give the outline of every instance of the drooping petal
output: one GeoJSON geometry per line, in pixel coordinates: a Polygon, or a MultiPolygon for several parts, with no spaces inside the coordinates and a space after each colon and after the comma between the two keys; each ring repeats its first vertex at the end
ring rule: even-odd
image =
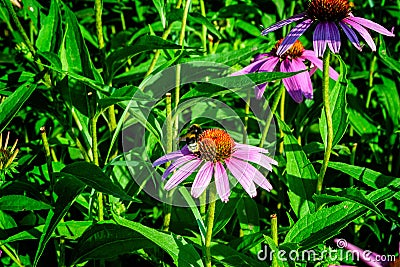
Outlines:
{"type": "Polygon", "coordinates": [[[269,84],[267,83],[262,83],[264,84],[256,85],[255,88],[255,93],[256,99],[261,99],[265,91],[266,87],[269,84]]]}
{"type": "Polygon", "coordinates": [[[361,36],[365,40],[372,50],[372,51],[376,51],[376,46],[371,36],[367,30],[364,27],[357,23],[351,20],[349,19],[351,18],[346,18],[342,20],[345,24],[346,23],[354,28],[361,36]]]}
{"type": "MultiPolygon", "coordinates": [[[[279,57],[272,56],[265,60],[263,65],[259,67],[259,72],[272,72],[275,68],[280,59],[279,58],[279,57]]],[[[255,87],[255,91],[256,99],[260,99],[263,95],[265,90],[268,83],[264,83],[255,87]]]]}
{"type": "Polygon", "coordinates": [[[257,193],[256,188],[252,179],[253,176],[251,175],[250,170],[248,167],[249,164],[234,158],[230,158],[226,160],[225,161],[225,162],[229,170],[242,186],[245,190],[251,197],[255,197],[257,193]]]}
{"type": "Polygon", "coordinates": [[[239,151],[249,153],[262,153],[267,154],[270,152],[266,149],[249,145],[245,144],[237,143],[235,143],[235,147],[233,147],[237,150],[235,151],[239,151]]]}
{"type": "Polygon", "coordinates": [[[168,177],[170,173],[174,171],[176,169],[190,161],[194,159],[197,159],[197,157],[193,155],[187,155],[180,158],[179,158],[175,161],[169,166],[168,167],[163,174],[162,177],[163,181],[166,177],[168,177]]]}
{"type": "MultiPolygon", "coordinates": [[[[342,246],[340,246],[349,251],[355,252],[357,256],[358,255],[359,255],[361,260],[366,263],[366,265],[373,267],[382,267],[382,265],[376,260],[376,256],[380,255],[373,252],[369,253],[367,253],[362,249],[348,242],[346,242],[344,247],[342,246]]],[[[339,239],[335,238],[334,240],[337,244],[343,239],[339,239]]]]}
{"type": "Polygon", "coordinates": [[[278,47],[277,51],[277,55],[283,55],[286,51],[290,49],[290,48],[296,41],[311,25],[314,21],[310,19],[306,19],[291,30],[282,42],[280,46],[278,47]]]}
{"type": "MultiPolygon", "coordinates": [[[[282,79],[283,83],[289,94],[295,102],[299,103],[303,101],[303,96],[302,94],[300,85],[298,83],[298,79],[295,78],[297,75],[291,77],[282,79]]],[[[295,71],[292,67],[291,61],[289,59],[285,59],[281,64],[280,68],[281,72],[293,72],[295,71]]]]}
{"type": "Polygon", "coordinates": [[[196,170],[201,163],[202,162],[199,158],[199,160],[193,160],[182,166],[177,170],[167,182],[164,187],[165,190],[170,190],[177,186],[179,184],[184,180],[192,173],[196,170]]]}
{"type": "Polygon", "coordinates": [[[327,35],[328,45],[331,51],[336,54],[339,53],[340,47],[341,46],[340,33],[335,23],[333,22],[326,22],[325,25],[327,33],[327,35]]]}
{"type": "Polygon", "coordinates": [[[250,73],[257,72],[259,70],[260,66],[262,66],[267,58],[266,58],[264,59],[263,59],[256,61],[245,67],[239,71],[232,73],[231,76],[235,76],[244,75],[250,73]]]}
{"type": "MultiPolygon", "coordinates": [[[[322,60],[317,57],[316,57],[314,52],[310,50],[305,50],[300,58],[303,58],[308,60],[313,64],[319,69],[322,70],[323,68],[323,64],[322,60]]],[[[331,67],[330,66],[329,75],[332,79],[336,81],[340,75],[331,67]]],[[[310,74],[312,74],[311,72],[310,74]]]]}
{"type": "MultiPolygon", "coordinates": [[[[313,97],[313,89],[309,73],[307,72],[302,72],[292,77],[295,79],[297,79],[297,83],[300,85],[301,91],[305,98],[310,99],[314,98],[313,97]]],[[[296,59],[292,59],[292,66],[295,71],[298,71],[307,69],[307,68],[301,59],[295,58],[296,59]]]]}
{"type": "Polygon", "coordinates": [[[272,165],[278,165],[278,163],[273,159],[263,154],[245,151],[237,150],[232,155],[233,157],[248,161],[250,161],[259,165],[260,165],[270,171],[272,171],[272,165]]]}
{"type": "Polygon", "coordinates": [[[327,34],[325,24],[328,22],[322,22],[318,23],[314,31],[313,38],[313,45],[316,57],[322,57],[325,51],[327,43],[327,34]]]}
{"type": "Polygon", "coordinates": [[[215,180],[217,192],[222,202],[227,202],[229,199],[230,193],[230,189],[228,176],[224,167],[221,162],[217,162],[215,165],[215,180]]]}
{"type": "Polygon", "coordinates": [[[255,56],[254,57],[252,61],[252,63],[266,58],[270,57],[270,54],[268,53],[260,53],[262,54],[258,54],[255,56]]]}
{"type": "Polygon", "coordinates": [[[360,51],[362,51],[362,49],[359,42],[358,38],[354,31],[344,23],[341,20],[339,23],[344,32],[350,41],[353,45],[355,47],[360,51]]]}
{"type": "Polygon", "coordinates": [[[267,35],[267,34],[280,28],[295,21],[297,21],[305,18],[306,13],[299,13],[301,14],[297,14],[285,20],[280,21],[264,29],[261,33],[261,35],[267,35]]]}
{"type": "Polygon", "coordinates": [[[183,156],[192,154],[193,153],[189,151],[187,147],[187,145],[186,145],[180,150],[174,151],[163,156],[158,159],[153,163],[153,167],[158,166],[172,160],[179,158],[183,156]]]}
{"type": "Polygon", "coordinates": [[[191,188],[191,195],[196,198],[198,198],[204,191],[210,183],[213,174],[214,164],[215,163],[211,162],[207,161],[200,169],[198,172],[191,188]]]}
{"type": "Polygon", "coordinates": [[[382,26],[377,23],[374,22],[364,18],[358,17],[348,17],[347,20],[349,20],[359,24],[367,28],[382,34],[388,36],[394,37],[395,35],[391,32],[382,26]]]}

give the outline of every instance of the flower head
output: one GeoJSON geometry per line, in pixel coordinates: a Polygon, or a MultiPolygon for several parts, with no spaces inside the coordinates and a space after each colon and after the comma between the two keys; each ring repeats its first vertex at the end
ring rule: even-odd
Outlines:
{"type": "Polygon", "coordinates": [[[4,176],[6,172],[7,173],[14,172],[16,163],[13,162],[17,155],[19,151],[18,147],[16,150],[16,144],[17,146],[18,138],[14,143],[12,147],[8,146],[10,132],[8,132],[8,133],[3,146],[3,135],[4,134],[0,133],[0,180],[4,180],[4,176]]]}
{"type": "MultiPolygon", "coordinates": [[[[360,258],[366,265],[374,267],[400,267],[400,258],[394,259],[390,257],[385,256],[383,257],[377,253],[369,251],[370,250],[364,250],[350,243],[346,242],[345,241],[345,246],[339,246],[339,242],[340,242],[344,239],[336,239],[338,238],[334,239],[334,240],[338,247],[342,247],[347,250],[352,252],[352,254],[355,253],[355,255],[359,255],[360,258]]],[[[338,267],[343,266],[344,267],[348,265],[332,265],[329,267],[340,266],[338,267]]],[[[399,257],[400,255],[400,241],[399,243],[399,257]]]]}
{"type": "MultiPolygon", "coordinates": [[[[314,67],[308,72],[303,72],[288,78],[284,78],[283,82],[288,92],[295,102],[299,103],[303,101],[303,96],[308,99],[313,99],[313,89],[310,77],[315,71],[317,68],[322,69],[322,60],[316,57],[313,51],[309,50],[305,50],[301,42],[297,40],[286,52],[280,55],[277,52],[283,40],[281,38],[276,44],[272,50],[268,53],[258,55],[250,65],[235,73],[232,75],[240,75],[255,72],[271,72],[276,69],[282,72],[296,72],[308,69],[304,63],[307,60],[311,62],[314,67]]],[[[268,83],[265,83],[255,87],[256,98],[261,98],[268,83]]],[[[332,79],[337,80],[339,75],[334,69],[330,68],[329,74],[332,79]]]]}
{"type": "Polygon", "coordinates": [[[355,32],[359,33],[373,51],[376,51],[375,43],[366,28],[388,36],[394,36],[394,34],[375,22],[359,17],[355,17],[351,12],[348,0],[310,0],[306,11],[279,22],[263,30],[261,34],[265,35],[295,21],[303,21],[291,30],[278,49],[276,54],[280,55],[284,54],[296,41],[312,24],[317,24],[313,36],[313,44],[315,53],[319,57],[323,55],[327,45],[333,53],[338,53],[341,45],[340,33],[338,27],[338,25],[356,48],[361,51],[361,45],[355,32]]]}
{"type": "Polygon", "coordinates": [[[272,165],[277,165],[276,161],[265,155],[269,152],[262,148],[252,146],[244,144],[236,143],[226,131],[219,129],[208,129],[201,133],[198,139],[198,153],[191,153],[186,145],[180,150],[172,152],[161,157],[154,162],[152,166],[157,166],[165,163],[169,161],[174,161],[166,170],[162,176],[163,180],[172,173],[171,177],[164,186],[165,190],[171,190],[186,179],[191,174],[198,170],[191,189],[192,196],[196,198],[200,196],[210,183],[213,176],[214,176],[217,192],[223,202],[227,202],[230,195],[230,186],[227,172],[225,166],[238,181],[249,195],[253,197],[257,195],[255,184],[268,191],[272,190],[272,186],[260,171],[255,168],[250,162],[260,165],[270,171],[272,170],[272,165]]]}

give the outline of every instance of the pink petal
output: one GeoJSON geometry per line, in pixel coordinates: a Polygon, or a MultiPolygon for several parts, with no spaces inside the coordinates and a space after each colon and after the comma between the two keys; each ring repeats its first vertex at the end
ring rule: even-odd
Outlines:
{"type": "Polygon", "coordinates": [[[261,99],[265,91],[266,87],[269,84],[267,83],[262,83],[264,84],[256,85],[255,87],[255,91],[256,99],[261,99]]]}
{"type": "Polygon", "coordinates": [[[268,154],[269,152],[269,151],[263,148],[258,147],[250,145],[238,143],[235,143],[235,149],[238,151],[252,153],[261,153],[268,154]]]}
{"type": "Polygon", "coordinates": [[[260,165],[270,171],[272,171],[272,167],[271,164],[274,165],[278,165],[277,161],[269,157],[264,155],[264,154],[245,151],[236,150],[232,155],[233,157],[248,161],[250,161],[259,165],[260,165]]]}
{"type": "Polygon", "coordinates": [[[269,58],[266,58],[256,61],[245,67],[239,71],[232,73],[231,76],[235,76],[244,75],[250,73],[257,72],[264,63],[269,58]]]}
{"type": "Polygon", "coordinates": [[[359,42],[358,38],[354,31],[344,23],[341,20],[339,23],[341,27],[352,44],[360,51],[362,51],[362,49],[359,42]]]}
{"type": "MultiPolygon", "coordinates": [[[[308,60],[313,64],[319,69],[322,70],[323,68],[323,64],[322,60],[317,57],[316,57],[314,52],[310,50],[305,50],[300,58],[303,58],[308,60]]],[[[329,75],[332,79],[336,81],[340,75],[331,67],[330,66],[329,75]]]]}
{"type": "Polygon", "coordinates": [[[376,51],[376,46],[371,36],[366,29],[359,24],[351,20],[349,19],[351,18],[346,18],[342,20],[343,22],[348,24],[351,26],[360,34],[370,47],[371,47],[372,51],[376,51]]]}
{"type": "MultiPolygon", "coordinates": [[[[291,77],[282,79],[283,82],[289,94],[295,102],[299,103],[303,101],[303,95],[302,93],[300,84],[298,83],[298,79],[295,78],[297,75],[291,77]]],[[[286,58],[281,64],[280,68],[281,72],[295,72],[295,71],[290,60],[286,58]]]]}
{"type": "Polygon", "coordinates": [[[203,162],[200,160],[194,160],[192,161],[187,163],[177,170],[167,182],[164,187],[165,190],[170,190],[177,186],[179,184],[184,180],[197,169],[197,167],[203,162]]]}
{"type": "MultiPolygon", "coordinates": [[[[259,72],[272,72],[275,68],[280,59],[278,58],[280,57],[269,57],[259,69],[259,72]]],[[[257,99],[260,99],[264,93],[265,90],[268,83],[264,83],[255,87],[255,94],[257,99]]]]}
{"type": "Polygon", "coordinates": [[[340,33],[335,23],[333,22],[329,22],[325,24],[325,26],[327,35],[328,45],[331,51],[336,54],[339,53],[340,48],[341,44],[340,37],[340,33]]]}
{"type": "Polygon", "coordinates": [[[219,161],[215,165],[215,180],[217,192],[222,202],[226,202],[229,200],[230,192],[229,181],[228,176],[224,167],[219,161]]]}
{"type": "Polygon", "coordinates": [[[188,156],[183,156],[175,161],[167,168],[162,176],[163,181],[166,177],[168,177],[170,173],[174,171],[176,169],[190,161],[194,159],[197,159],[197,157],[193,155],[186,155],[188,156]]]}
{"type": "Polygon", "coordinates": [[[228,168],[233,175],[239,182],[247,193],[252,197],[254,197],[257,195],[256,188],[252,179],[253,178],[251,174],[250,172],[249,174],[250,168],[247,168],[249,164],[231,157],[230,159],[225,160],[225,162],[228,168]]]}
{"type": "Polygon", "coordinates": [[[214,163],[208,161],[202,166],[198,172],[194,181],[191,189],[191,193],[193,197],[197,198],[202,194],[209,184],[213,175],[214,163]]]}
{"type": "MultiPolygon", "coordinates": [[[[308,99],[312,99],[313,97],[313,89],[309,73],[307,72],[302,72],[292,77],[296,79],[297,79],[298,83],[300,86],[302,94],[308,99]]],[[[292,59],[292,66],[296,71],[303,70],[307,69],[307,68],[301,59],[292,59]]]]}
{"type": "Polygon", "coordinates": [[[382,34],[388,36],[394,37],[395,35],[391,32],[382,26],[377,23],[374,22],[364,18],[358,17],[348,17],[347,20],[349,20],[359,24],[367,28],[382,34]]]}
{"type": "Polygon", "coordinates": [[[318,23],[314,31],[313,40],[313,45],[316,57],[322,57],[325,51],[326,47],[328,41],[327,40],[326,33],[327,35],[325,24],[327,23],[326,22],[322,22],[318,23]]]}
{"type": "Polygon", "coordinates": [[[277,55],[283,55],[286,51],[290,49],[290,48],[303,33],[310,27],[313,22],[314,21],[310,19],[306,19],[306,20],[302,22],[295,27],[291,30],[278,48],[277,51],[277,55]]]}
{"type": "Polygon", "coordinates": [[[282,27],[295,21],[297,21],[305,18],[305,14],[307,13],[302,13],[295,15],[285,20],[280,21],[264,29],[261,33],[261,35],[266,35],[270,32],[274,31],[282,27]]]}
{"type": "Polygon", "coordinates": [[[153,167],[158,166],[172,160],[174,160],[183,156],[192,154],[193,156],[193,153],[188,150],[187,145],[186,145],[180,150],[174,151],[163,156],[158,159],[153,163],[153,167]]]}

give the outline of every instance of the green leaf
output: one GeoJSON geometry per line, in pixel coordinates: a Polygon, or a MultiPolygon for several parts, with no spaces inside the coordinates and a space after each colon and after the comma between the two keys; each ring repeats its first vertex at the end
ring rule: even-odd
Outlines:
{"type": "Polygon", "coordinates": [[[389,56],[386,49],[386,45],[384,41],[384,39],[382,35],[379,35],[380,41],[380,45],[378,51],[380,58],[384,64],[393,70],[400,74],[400,63],[399,61],[394,59],[389,56]]]}
{"type": "Polygon", "coordinates": [[[169,254],[172,258],[177,266],[204,266],[202,262],[201,258],[197,252],[192,245],[186,242],[186,240],[181,237],[178,237],[172,234],[168,234],[160,232],[154,229],[148,227],[136,222],[130,221],[121,217],[114,215],[114,220],[121,225],[125,226],[141,234],[145,237],[150,240],[161,248],[169,254]]]}
{"type": "Polygon", "coordinates": [[[297,217],[301,218],[308,214],[313,213],[315,209],[315,205],[312,196],[315,193],[317,181],[317,173],[296,139],[291,132],[289,127],[278,117],[277,118],[280,127],[284,133],[284,147],[286,152],[287,164],[287,180],[288,182],[290,203],[297,217]]]}
{"type": "Polygon", "coordinates": [[[116,256],[133,252],[140,249],[155,247],[155,244],[138,232],[124,226],[113,223],[113,221],[103,221],[103,222],[95,224],[88,228],[78,240],[78,242],[74,250],[73,259],[73,265],[92,259],[104,259],[111,258],[116,256]]]}
{"type": "MultiPolygon", "coordinates": [[[[330,108],[332,117],[333,137],[333,142],[332,147],[334,147],[341,139],[346,131],[347,127],[349,123],[347,108],[346,92],[348,83],[346,78],[347,72],[346,66],[341,57],[337,55],[337,57],[340,63],[340,74],[338,79],[333,89],[329,94],[330,108]]],[[[327,136],[327,125],[325,113],[325,109],[323,107],[322,111],[319,124],[320,132],[324,143],[326,148],[327,136]]]]}
{"type": "Polygon", "coordinates": [[[0,104],[0,132],[4,131],[4,130],[10,122],[17,114],[20,109],[30,96],[36,88],[37,85],[30,82],[27,82],[20,86],[8,97],[0,104]]]}
{"type": "Polygon", "coordinates": [[[44,228],[39,242],[38,249],[36,253],[33,266],[36,267],[47,243],[58,224],[68,211],[77,196],[84,190],[85,186],[82,182],[70,177],[65,177],[59,180],[55,185],[54,190],[57,193],[58,197],[57,201],[56,201],[54,210],[50,210],[47,216],[44,228]]]}
{"type": "Polygon", "coordinates": [[[36,45],[39,51],[46,52],[58,52],[56,47],[58,40],[62,37],[58,35],[61,32],[59,27],[60,15],[59,2],[56,0],[55,1],[51,1],[50,6],[49,14],[41,21],[41,27],[36,41],[36,45]]]}
{"type": "Polygon", "coordinates": [[[346,188],[345,190],[338,192],[334,195],[323,194],[314,196],[314,199],[318,202],[322,204],[323,203],[335,201],[350,201],[361,204],[362,205],[376,213],[383,218],[385,218],[381,211],[376,207],[376,205],[366,198],[365,194],[361,191],[355,188],[346,188]]]}
{"type": "MultiPolygon", "coordinates": [[[[216,203],[214,224],[213,229],[213,235],[215,235],[219,233],[231,220],[237,209],[238,203],[241,198],[243,195],[242,193],[241,195],[236,197],[231,197],[234,195],[231,195],[228,202],[226,203],[219,201],[216,203]]],[[[233,194],[234,192],[231,193],[233,194]]]]}
{"type": "MultiPolygon", "coordinates": [[[[287,73],[281,72],[266,72],[252,73],[244,75],[236,76],[231,76],[206,80],[206,83],[202,83],[189,91],[189,92],[182,96],[182,100],[189,98],[198,97],[203,96],[210,97],[218,95],[224,95],[228,93],[234,92],[238,90],[242,92],[244,88],[249,87],[253,88],[255,85],[277,80],[293,76],[304,71],[300,71],[298,72],[291,72],[287,73]]],[[[203,77],[199,76],[203,79],[209,78],[207,76],[203,77]]]]}
{"type": "Polygon", "coordinates": [[[18,211],[37,210],[51,209],[52,207],[49,205],[45,203],[28,197],[23,195],[7,195],[0,198],[0,210],[18,211]]]}
{"type": "MultiPolygon", "coordinates": [[[[346,201],[342,203],[328,208],[321,209],[312,214],[308,214],[296,222],[286,235],[284,243],[282,246],[286,245],[287,246],[294,244],[303,249],[308,249],[322,243],[336,235],[345,227],[355,219],[364,214],[367,210],[365,206],[352,202],[346,201]]],[[[376,205],[383,201],[392,197],[399,192],[400,183],[386,188],[379,189],[371,193],[366,197],[376,205]]]]}
{"type": "Polygon", "coordinates": [[[393,177],[384,175],[383,174],[367,168],[363,167],[356,166],[340,162],[329,162],[328,167],[335,169],[349,175],[351,177],[375,189],[383,188],[389,186],[398,182],[400,178],[393,177]]]}
{"type": "Polygon", "coordinates": [[[123,67],[125,62],[134,56],[147,51],[151,51],[155,49],[181,49],[182,47],[171,42],[165,40],[159,37],[146,35],[139,38],[133,45],[126,47],[122,48],[111,53],[106,59],[107,72],[108,78],[106,78],[106,81],[112,80],[116,72],[122,67],[123,67]]]}
{"type": "Polygon", "coordinates": [[[124,86],[124,87],[114,90],[116,91],[110,95],[112,96],[101,98],[103,99],[99,99],[98,103],[102,109],[104,109],[112,105],[117,104],[123,101],[155,101],[151,96],[141,91],[138,87],[134,86],[124,86]]]}
{"type": "Polygon", "coordinates": [[[62,169],[60,173],[57,174],[60,176],[71,176],[77,179],[87,185],[99,191],[107,194],[112,195],[125,200],[137,202],[141,202],[140,201],[129,196],[120,186],[113,183],[109,177],[105,175],[101,169],[97,166],[93,164],[86,162],[76,162],[69,165],[62,169]]]}
{"type": "Polygon", "coordinates": [[[237,251],[229,246],[222,244],[212,243],[211,245],[212,257],[221,262],[221,266],[239,266],[266,267],[265,262],[260,261],[254,257],[250,257],[247,255],[243,253],[237,251]]]}
{"type": "Polygon", "coordinates": [[[164,29],[166,28],[166,16],[165,5],[163,0],[153,0],[153,3],[157,10],[159,14],[160,18],[162,24],[164,29]]]}
{"type": "Polygon", "coordinates": [[[389,79],[382,75],[381,77],[383,84],[376,85],[372,88],[376,91],[379,101],[379,102],[382,107],[382,109],[386,111],[388,115],[394,126],[398,126],[400,121],[400,101],[399,94],[396,83],[392,80],[389,79]]]}
{"type": "Polygon", "coordinates": [[[236,211],[238,216],[239,223],[244,235],[246,235],[259,232],[260,230],[260,223],[257,205],[253,198],[252,199],[248,197],[244,197],[239,199],[236,211]]]}

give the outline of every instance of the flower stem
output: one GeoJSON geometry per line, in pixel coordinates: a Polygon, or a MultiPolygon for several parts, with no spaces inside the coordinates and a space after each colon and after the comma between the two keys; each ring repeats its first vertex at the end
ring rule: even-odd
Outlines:
{"type": "MultiPolygon", "coordinates": [[[[98,150],[97,145],[98,145],[97,134],[97,125],[98,115],[94,114],[91,119],[92,140],[93,162],[96,166],[99,166],[98,150]]],[[[102,192],[98,192],[97,194],[98,206],[98,220],[103,222],[104,218],[104,211],[103,200],[103,196],[102,192]]]]}
{"type": "Polygon", "coordinates": [[[283,82],[282,81],[278,90],[277,94],[275,98],[268,116],[266,120],[266,122],[264,130],[263,130],[260,142],[259,147],[263,147],[265,139],[266,139],[270,126],[271,122],[273,118],[273,114],[274,114],[278,106],[279,102],[280,99],[285,90],[283,82]]]}
{"type": "Polygon", "coordinates": [[[330,105],[329,92],[329,70],[330,54],[329,49],[326,49],[323,58],[323,81],[322,85],[323,95],[323,103],[325,114],[327,126],[327,136],[323,163],[321,167],[320,172],[318,177],[316,193],[319,195],[322,191],[323,182],[324,178],[328,165],[332,149],[333,139],[333,127],[331,109],[330,105]]]}
{"type": "MultiPolygon", "coordinates": [[[[285,121],[285,93],[282,93],[280,103],[280,112],[279,110],[280,115],[280,119],[283,121],[285,121]]],[[[284,149],[284,142],[282,141],[279,146],[279,152],[282,156],[284,149]]],[[[283,141],[284,133],[282,129],[280,129],[280,130],[280,137],[283,141]]]]}
{"type": "MultiPolygon", "coordinates": [[[[167,154],[171,152],[172,152],[173,146],[173,131],[172,110],[172,106],[171,93],[166,93],[166,117],[167,139],[166,152],[167,154]]],[[[168,231],[169,229],[170,222],[171,216],[172,206],[166,203],[164,205],[164,214],[162,230],[164,231],[168,231]]],[[[167,191],[167,198],[170,198],[171,193],[167,191]]],[[[167,165],[168,167],[169,163],[169,161],[167,165]]]]}
{"type": "MultiPolygon", "coordinates": [[[[271,232],[272,238],[276,246],[278,246],[278,231],[277,216],[276,214],[272,214],[271,217],[271,232]]],[[[278,255],[274,254],[272,265],[273,267],[277,267],[279,266],[276,258],[277,256],[278,255]]]]}
{"type": "Polygon", "coordinates": [[[216,190],[215,185],[210,186],[210,191],[209,195],[210,199],[208,210],[207,219],[207,230],[205,240],[205,248],[206,260],[205,258],[206,263],[206,267],[210,267],[212,266],[211,259],[211,246],[212,232],[214,224],[214,220],[216,203],[216,190]]]}
{"type": "Polygon", "coordinates": [[[24,267],[24,266],[16,255],[15,257],[14,255],[11,251],[11,250],[8,249],[6,245],[0,245],[0,249],[6,253],[12,260],[15,263],[20,267],[24,267]]]}
{"type": "MultiPolygon", "coordinates": [[[[205,24],[202,24],[202,35],[201,33],[202,39],[202,43],[204,50],[204,55],[208,54],[207,53],[207,26],[206,28],[205,24]]],[[[206,17],[205,5],[204,0],[200,0],[200,5],[201,15],[204,17],[206,17]]]]}
{"type": "Polygon", "coordinates": [[[43,144],[45,151],[46,162],[50,180],[50,192],[53,192],[54,184],[53,175],[53,171],[51,154],[49,145],[47,137],[46,130],[44,126],[43,125],[40,129],[41,139],[42,137],[43,144]]]}

